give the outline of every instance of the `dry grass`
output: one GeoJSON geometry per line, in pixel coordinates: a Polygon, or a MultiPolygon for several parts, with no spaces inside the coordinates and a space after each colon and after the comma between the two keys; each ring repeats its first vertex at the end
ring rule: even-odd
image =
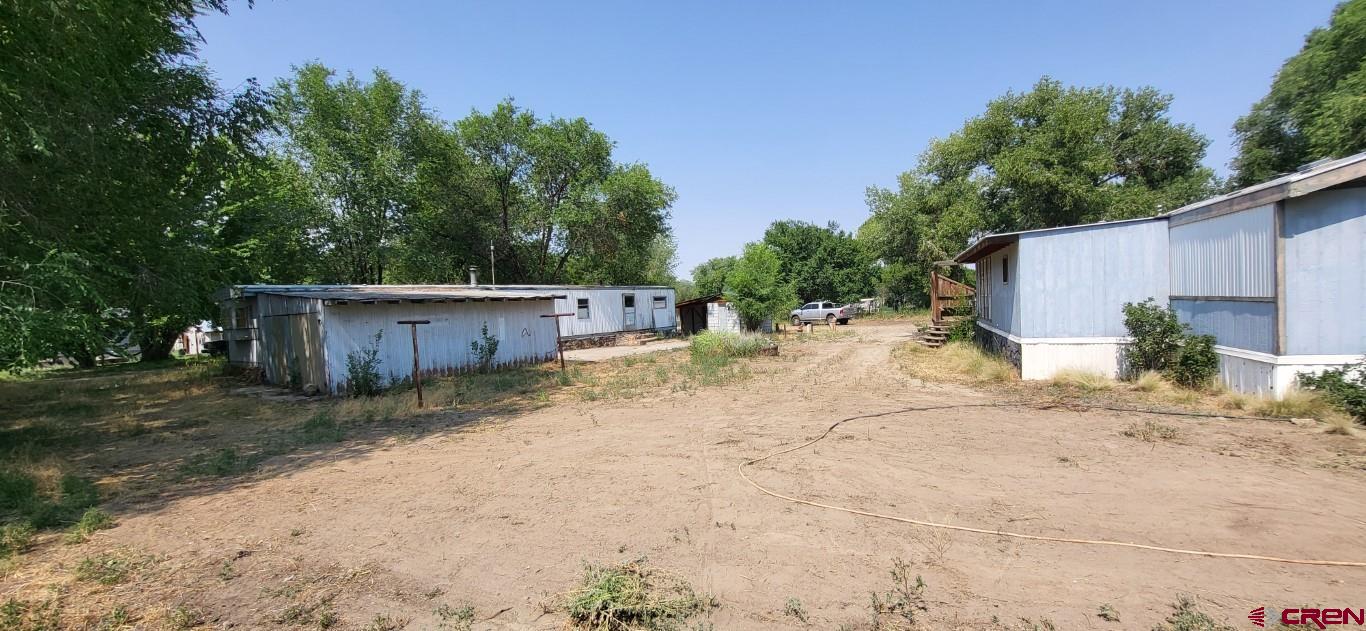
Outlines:
{"type": "Polygon", "coordinates": [[[1258,398],[1250,410],[1255,414],[1266,417],[1300,418],[1324,419],[1328,416],[1337,412],[1333,405],[1321,396],[1313,392],[1296,389],[1290,389],[1281,400],[1269,398],[1258,398]]]}
{"type": "Polygon", "coordinates": [[[1180,433],[1176,427],[1158,422],[1149,420],[1141,424],[1137,423],[1131,424],[1120,433],[1126,437],[1137,438],[1146,442],[1156,442],[1160,440],[1175,440],[1180,433]]]}
{"type": "Polygon", "coordinates": [[[1086,392],[1108,391],[1114,389],[1117,384],[1114,380],[1098,373],[1074,369],[1065,369],[1055,373],[1049,382],[1055,386],[1077,389],[1086,392]]]}
{"type": "Polygon", "coordinates": [[[1325,415],[1321,420],[1324,425],[1324,432],[1330,434],[1353,436],[1359,435],[1360,426],[1352,417],[1340,412],[1333,411],[1325,415]]]}
{"type": "Polygon", "coordinates": [[[1148,370],[1144,372],[1135,379],[1131,385],[1131,389],[1135,391],[1156,394],[1161,394],[1170,391],[1174,386],[1163,377],[1160,372],[1148,370]]]}
{"type": "Polygon", "coordinates": [[[901,368],[916,377],[929,380],[953,379],[979,384],[1001,383],[1019,381],[1019,376],[1014,366],[1002,357],[987,353],[972,343],[955,341],[937,349],[931,349],[914,342],[903,344],[897,351],[895,356],[901,368]]]}

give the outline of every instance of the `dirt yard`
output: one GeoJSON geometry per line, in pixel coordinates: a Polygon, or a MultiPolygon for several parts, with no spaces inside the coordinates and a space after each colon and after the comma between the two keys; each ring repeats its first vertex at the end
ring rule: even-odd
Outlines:
{"type": "MultiPolygon", "coordinates": [[[[736,474],[739,463],[815,437],[840,418],[916,406],[1013,402],[1017,393],[913,380],[897,368],[890,355],[914,330],[908,323],[858,323],[832,336],[783,346],[781,357],[750,360],[748,376],[717,385],[675,390],[663,385],[626,398],[577,396],[566,388],[539,405],[409,433],[366,433],[265,460],[259,470],[212,483],[192,483],[107,504],[118,523],[83,545],[42,544],[0,581],[0,592],[30,598],[79,588],[61,576],[98,551],[130,559],[131,578],[110,586],[80,587],[79,597],[105,611],[125,603],[133,621],[169,620],[165,610],[188,605],[207,627],[328,626],[336,628],[439,628],[439,606],[473,606],[475,629],[558,629],[566,625],[559,596],[576,585],[584,564],[646,559],[715,598],[716,607],[689,623],[713,629],[869,628],[871,594],[892,590],[891,570],[899,560],[923,579],[925,604],[915,625],[925,628],[1149,629],[1165,620],[1180,595],[1190,595],[1214,618],[1243,629],[1249,609],[1305,606],[1362,607],[1365,570],[1185,556],[1142,550],[1032,541],[927,528],[791,503],[761,493],[736,474]],[[1118,622],[1097,616],[1103,606],[1116,613],[1118,622]]],[[[819,443],[746,469],[757,482],[782,494],[863,510],[995,530],[1293,558],[1366,561],[1366,453],[1361,440],[1282,422],[1005,406],[904,413],[848,422],[819,443]]],[[[654,370],[643,362],[624,369],[654,370]]]]}

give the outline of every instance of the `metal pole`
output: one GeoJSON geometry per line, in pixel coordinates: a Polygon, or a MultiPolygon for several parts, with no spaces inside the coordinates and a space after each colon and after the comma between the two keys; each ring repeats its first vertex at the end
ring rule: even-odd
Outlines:
{"type": "Polygon", "coordinates": [[[490,262],[491,284],[496,285],[496,269],[494,265],[494,243],[491,239],[489,248],[490,256],[490,262]]]}
{"type": "Polygon", "coordinates": [[[413,378],[416,391],[418,408],[420,409],[424,407],[420,369],[420,363],[419,348],[416,330],[416,326],[420,324],[429,324],[430,320],[404,320],[397,323],[410,325],[413,349],[413,378]]]}

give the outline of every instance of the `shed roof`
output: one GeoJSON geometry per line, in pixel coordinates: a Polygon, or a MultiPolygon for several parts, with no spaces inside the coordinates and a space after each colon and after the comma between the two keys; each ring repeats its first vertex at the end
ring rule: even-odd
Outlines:
{"type": "Polygon", "coordinates": [[[678,308],[699,304],[705,304],[713,302],[724,301],[723,294],[712,294],[714,295],[702,296],[688,300],[677,302],[675,307],[678,308]]]}
{"type": "Polygon", "coordinates": [[[369,303],[378,302],[439,302],[548,300],[564,298],[566,294],[549,291],[524,291],[460,285],[240,285],[227,288],[223,298],[230,298],[262,294],[326,300],[340,303],[353,302],[369,303]]]}
{"type": "Polygon", "coordinates": [[[1031,235],[1070,230],[1106,228],[1118,225],[1152,221],[1162,221],[1165,217],[1149,217],[1132,219],[1038,229],[994,234],[990,234],[980,238],[952,259],[958,263],[967,263],[975,261],[981,258],[1018,241],[1022,235],[1031,235]]]}
{"type": "Polygon", "coordinates": [[[1264,205],[1289,198],[1299,197],[1332,187],[1359,185],[1361,180],[1366,179],[1366,152],[1334,160],[1321,160],[1305,165],[1295,172],[1264,182],[1222,195],[1195,202],[1169,212],[1164,215],[1172,218],[1172,225],[1179,225],[1264,205]]]}

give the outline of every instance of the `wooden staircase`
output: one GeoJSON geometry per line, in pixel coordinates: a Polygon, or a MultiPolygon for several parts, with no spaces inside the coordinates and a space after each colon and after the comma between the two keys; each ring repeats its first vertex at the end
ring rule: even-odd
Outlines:
{"type": "Polygon", "coordinates": [[[941,347],[947,342],[952,328],[959,322],[973,318],[974,311],[975,289],[967,284],[954,280],[940,274],[936,271],[931,271],[930,294],[931,304],[930,308],[931,324],[921,331],[921,336],[918,341],[923,345],[932,348],[941,347]]]}

